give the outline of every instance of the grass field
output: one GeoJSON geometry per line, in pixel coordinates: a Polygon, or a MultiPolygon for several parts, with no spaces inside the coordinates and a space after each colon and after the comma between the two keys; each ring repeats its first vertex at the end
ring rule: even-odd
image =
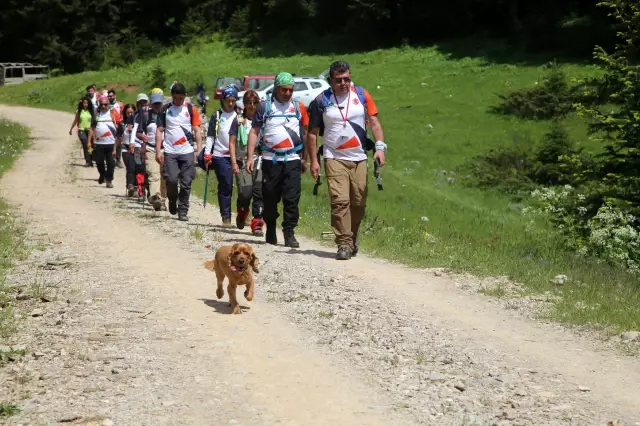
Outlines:
{"type": "MultiPolygon", "coordinates": [[[[13,261],[26,253],[22,229],[17,226],[11,214],[10,208],[0,197],[0,308],[0,337],[4,337],[12,331],[14,322],[11,298],[8,294],[5,279],[6,270],[12,266],[13,261]]],[[[0,177],[9,169],[15,160],[29,144],[29,130],[24,127],[0,118],[0,177]]]]}
{"type": "MultiPolygon", "coordinates": [[[[625,273],[589,259],[577,258],[563,248],[562,241],[546,222],[531,223],[518,212],[521,207],[500,193],[463,188],[452,172],[469,158],[490,149],[510,144],[517,138],[529,140],[533,148],[549,128],[549,123],[518,120],[488,113],[489,108],[498,101],[497,95],[519,88],[533,86],[545,73],[540,66],[490,62],[479,56],[452,60],[435,46],[428,48],[397,48],[339,56],[351,63],[355,82],[368,88],[378,106],[389,149],[383,175],[384,191],[377,191],[372,176],[362,248],[367,252],[414,266],[446,267],[479,275],[505,275],[522,283],[529,292],[558,291],[563,297],[550,314],[553,319],[568,323],[610,326],[613,333],[623,329],[640,329],[640,299],[637,280],[625,273]],[[568,275],[571,283],[559,288],[550,282],[558,274],[568,275]]],[[[219,41],[184,50],[177,49],[152,62],[133,64],[126,69],[81,74],[0,89],[0,102],[24,104],[70,111],[87,84],[122,88],[120,100],[133,101],[138,90],[150,89],[144,79],[157,62],[167,71],[168,82],[178,79],[190,85],[202,79],[211,87],[217,75],[242,75],[250,73],[273,73],[284,70],[301,75],[319,75],[337,56],[302,56],[263,58],[227,48],[219,41]]],[[[321,231],[329,230],[329,206],[326,185],[322,186],[317,197],[312,196],[313,181],[308,174],[304,178],[300,232],[319,239],[321,231]]],[[[592,152],[599,148],[587,139],[585,125],[578,117],[570,116],[566,121],[571,137],[592,152]]],[[[597,71],[589,65],[565,64],[565,70],[572,78],[592,75],[597,71]]],[[[209,200],[216,202],[216,180],[211,177],[209,200]]],[[[201,192],[203,187],[201,174],[195,188],[201,192]]]]}

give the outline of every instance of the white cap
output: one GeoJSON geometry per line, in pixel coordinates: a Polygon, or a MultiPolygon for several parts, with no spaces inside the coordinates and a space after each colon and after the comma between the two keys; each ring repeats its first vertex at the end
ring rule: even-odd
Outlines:
{"type": "Polygon", "coordinates": [[[136,103],[143,100],[148,102],[149,100],[148,96],[146,94],[142,93],[138,94],[136,99],[136,103]]]}

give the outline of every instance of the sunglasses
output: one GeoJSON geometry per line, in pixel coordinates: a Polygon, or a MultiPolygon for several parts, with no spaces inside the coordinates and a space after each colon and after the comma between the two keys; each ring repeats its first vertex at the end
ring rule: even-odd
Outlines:
{"type": "Polygon", "coordinates": [[[109,106],[109,104],[107,103],[102,103],[99,105],[104,106],[109,106]]]}
{"type": "Polygon", "coordinates": [[[341,78],[334,78],[335,82],[338,83],[349,83],[351,82],[351,78],[349,77],[345,77],[341,78]]]}

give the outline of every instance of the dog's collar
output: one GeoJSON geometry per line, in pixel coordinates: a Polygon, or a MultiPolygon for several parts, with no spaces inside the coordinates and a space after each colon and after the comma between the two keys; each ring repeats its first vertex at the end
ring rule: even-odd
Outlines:
{"type": "Polygon", "coordinates": [[[243,272],[247,269],[246,265],[245,267],[239,267],[232,265],[231,265],[230,269],[235,272],[243,272]]]}

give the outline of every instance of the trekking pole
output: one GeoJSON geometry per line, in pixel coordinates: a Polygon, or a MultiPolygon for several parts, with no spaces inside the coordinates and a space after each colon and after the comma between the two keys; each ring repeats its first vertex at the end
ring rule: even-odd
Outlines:
{"type": "MultiPolygon", "coordinates": [[[[320,170],[313,189],[313,195],[316,196],[318,195],[318,189],[322,182],[322,178],[321,169],[320,170]]],[[[318,149],[317,154],[316,153],[318,163],[320,164],[321,160],[322,147],[321,145],[318,149]]]]}
{"type": "Polygon", "coordinates": [[[203,204],[203,208],[206,208],[206,204],[208,188],[208,182],[209,170],[209,166],[207,163],[206,169],[205,186],[204,191],[203,204]]]}
{"type": "Polygon", "coordinates": [[[379,159],[376,158],[374,161],[374,176],[376,180],[378,188],[378,190],[383,190],[382,179],[380,175],[380,163],[379,159]]]}

